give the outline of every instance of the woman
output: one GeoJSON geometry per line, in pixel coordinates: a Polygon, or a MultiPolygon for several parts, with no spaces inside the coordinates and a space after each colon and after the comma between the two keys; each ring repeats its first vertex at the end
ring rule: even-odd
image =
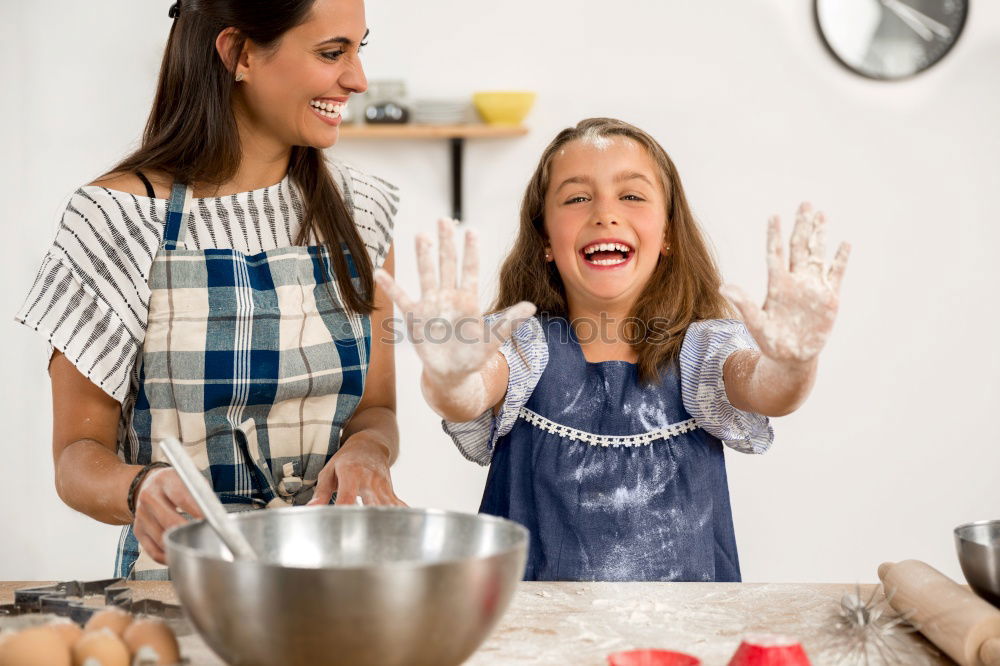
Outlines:
{"type": "Polygon", "coordinates": [[[302,0],[274,3],[263,0],[182,0],[170,7],[171,27],[155,99],[140,148],[103,177],[74,193],[18,320],[45,335],[54,348],[49,367],[53,392],[55,477],[58,494],[70,506],[103,522],[126,525],[118,546],[116,576],[166,578],[163,532],[200,512],[158,448],[163,437],[179,438],[230,510],[329,503],[336,491],[336,503],[397,504],[388,469],[398,454],[393,348],[370,334],[392,311],[390,302],[372,282],[374,268],[393,269],[391,229],[397,200],[393,186],[337,162],[327,164],[321,151],[337,142],[341,106],[367,86],[359,56],[366,30],[363,0],[302,0]]]}

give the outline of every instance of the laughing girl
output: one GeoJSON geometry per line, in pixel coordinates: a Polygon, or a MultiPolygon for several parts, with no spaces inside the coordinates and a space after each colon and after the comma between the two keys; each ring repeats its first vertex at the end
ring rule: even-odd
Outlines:
{"type": "Polygon", "coordinates": [[[662,147],[647,133],[616,119],[590,119],[560,133],[546,149],[524,196],[517,239],[500,272],[500,291],[491,316],[482,317],[477,304],[476,234],[467,231],[461,283],[457,282],[452,222],[440,224],[440,272],[436,277],[429,238],[417,240],[422,298],[412,302],[384,271],[375,277],[407,316],[408,331],[423,362],[422,392],[465,457],[491,467],[480,511],[516,520],[532,532],[526,580],[625,580],[736,581],[741,580],[722,445],[744,453],[765,453],[774,438],[767,417],[787,415],[803,403],[814,382],[819,354],[834,324],[849,247],[842,244],[830,266],[824,259],[825,218],[805,204],[799,209],[786,262],[778,217],[770,219],[767,244],[768,292],[761,308],[736,287],[725,286],[687,203],[677,169],[662,147]],[[742,321],[732,318],[731,302],[740,310],[742,321]]]}

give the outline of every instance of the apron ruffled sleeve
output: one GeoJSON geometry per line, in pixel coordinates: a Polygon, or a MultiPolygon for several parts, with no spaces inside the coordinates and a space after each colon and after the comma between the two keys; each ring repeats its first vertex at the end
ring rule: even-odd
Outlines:
{"type": "MultiPolygon", "coordinates": [[[[548,362],[548,347],[543,329],[536,317],[531,317],[520,325],[500,349],[507,362],[509,370],[508,387],[500,410],[495,416],[491,407],[473,421],[458,423],[442,420],[442,426],[462,454],[471,461],[486,467],[491,462],[494,448],[498,439],[510,432],[521,410],[534,390],[548,362]]],[[[498,313],[485,316],[488,325],[497,319],[498,313]]]]}
{"type": "Polygon", "coordinates": [[[34,282],[15,320],[40,333],[54,349],[60,350],[81,373],[119,402],[125,400],[129,387],[129,378],[145,336],[150,292],[148,282],[149,272],[163,233],[162,223],[157,221],[152,200],[88,185],[76,191],[70,198],[62,214],[54,240],[44,257],[34,282]]]}
{"type": "Polygon", "coordinates": [[[759,349],[742,321],[730,319],[717,319],[693,322],[686,331],[679,358],[683,406],[704,430],[734,450],[745,453],[758,454],[766,452],[773,442],[773,430],[766,416],[737,409],[729,401],[724,384],[723,369],[725,362],[731,354],[740,349],[759,349]]]}

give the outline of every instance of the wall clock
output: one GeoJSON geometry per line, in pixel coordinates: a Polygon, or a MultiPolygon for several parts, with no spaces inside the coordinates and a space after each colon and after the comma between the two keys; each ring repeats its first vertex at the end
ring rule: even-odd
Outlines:
{"type": "Polygon", "coordinates": [[[826,46],[838,61],[852,71],[868,78],[883,80],[905,79],[928,69],[944,58],[959,39],[966,21],[970,0],[814,0],[815,19],[820,34],[826,46]]]}

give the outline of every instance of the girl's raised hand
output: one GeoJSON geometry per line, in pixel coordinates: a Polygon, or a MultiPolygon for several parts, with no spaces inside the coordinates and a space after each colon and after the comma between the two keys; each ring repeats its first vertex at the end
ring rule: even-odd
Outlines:
{"type": "Polygon", "coordinates": [[[823,348],[835,321],[839,303],[839,292],[850,250],[850,244],[841,243],[831,264],[826,264],[825,253],[826,219],[822,212],[815,212],[808,203],[802,203],[799,209],[790,242],[790,263],[785,263],[778,215],[769,219],[767,256],[768,274],[768,288],[766,300],[761,309],[741,289],[733,285],[724,285],[720,290],[741,312],[747,327],[760,347],[762,354],[777,361],[802,362],[814,359],[823,348]]]}
{"type": "Polygon", "coordinates": [[[438,221],[439,237],[439,271],[435,270],[431,240],[425,233],[417,236],[416,247],[421,293],[420,301],[412,301],[394,279],[385,271],[377,270],[374,276],[377,284],[395,301],[406,321],[406,329],[424,366],[425,375],[434,383],[442,386],[458,382],[483,368],[520,322],[533,315],[536,309],[530,302],[521,302],[501,313],[496,321],[487,326],[478,302],[478,254],[476,233],[472,230],[466,231],[461,283],[456,280],[457,262],[454,239],[455,221],[443,219],[438,221]]]}

